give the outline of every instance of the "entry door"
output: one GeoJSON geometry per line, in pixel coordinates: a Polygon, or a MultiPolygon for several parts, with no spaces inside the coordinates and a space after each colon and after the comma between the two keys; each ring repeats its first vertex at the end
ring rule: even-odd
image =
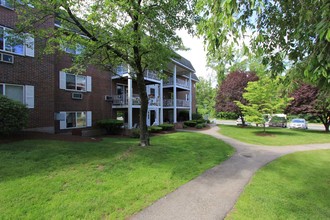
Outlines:
{"type": "Polygon", "coordinates": [[[157,109],[149,109],[147,115],[147,124],[148,126],[152,126],[153,124],[157,124],[158,126],[159,122],[159,110],[157,109]]]}
{"type": "Polygon", "coordinates": [[[153,106],[154,104],[154,106],[159,105],[159,89],[158,84],[154,84],[156,85],[148,85],[147,88],[147,93],[149,101],[149,105],[153,106]]]}

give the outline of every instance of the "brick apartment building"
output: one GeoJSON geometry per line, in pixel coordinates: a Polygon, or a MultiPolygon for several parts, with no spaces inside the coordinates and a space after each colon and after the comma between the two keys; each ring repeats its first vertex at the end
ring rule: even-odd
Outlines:
{"type": "MultiPolygon", "coordinates": [[[[63,69],[70,67],[72,63],[72,57],[78,51],[67,50],[51,55],[40,54],[45,44],[45,39],[35,39],[28,33],[22,42],[9,42],[7,36],[12,35],[10,31],[14,29],[17,16],[14,9],[4,0],[0,0],[0,94],[26,104],[29,109],[29,120],[27,129],[52,133],[66,132],[78,128],[92,128],[98,120],[106,118],[117,118],[117,113],[122,112],[128,128],[132,128],[138,121],[139,100],[134,93],[136,85],[125,71],[125,68],[118,68],[118,76],[111,76],[110,71],[103,70],[90,66],[83,75],[75,75],[64,72],[63,69]]],[[[172,62],[169,66],[172,71],[168,71],[168,80],[163,81],[154,74],[146,73],[147,90],[149,96],[148,125],[163,123],[164,121],[177,122],[178,111],[185,110],[189,111],[190,118],[195,109],[195,83],[198,79],[190,62],[182,58],[172,62]]],[[[51,19],[40,28],[56,27],[55,21],[51,19]]]]}

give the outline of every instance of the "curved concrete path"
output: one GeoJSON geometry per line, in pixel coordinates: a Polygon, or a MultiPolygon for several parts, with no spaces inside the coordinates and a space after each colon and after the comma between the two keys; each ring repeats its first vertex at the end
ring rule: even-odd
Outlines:
{"type": "Polygon", "coordinates": [[[236,153],[229,159],[217,166],[207,171],[198,177],[184,185],[157,201],[153,204],[130,218],[136,220],[201,220],[224,219],[226,215],[232,208],[245,186],[250,180],[254,173],[261,167],[277,158],[287,154],[299,151],[304,151],[320,149],[330,149],[330,144],[319,144],[279,147],[259,146],[243,143],[225,136],[219,134],[217,126],[213,126],[211,129],[199,132],[213,136],[224,141],[232,146],[236,149],[236,153]]]}

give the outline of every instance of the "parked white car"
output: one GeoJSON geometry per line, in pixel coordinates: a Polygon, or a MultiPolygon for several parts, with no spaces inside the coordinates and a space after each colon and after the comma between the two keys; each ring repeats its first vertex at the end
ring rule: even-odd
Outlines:
{"type": "MultiPolygon", "coordinates": [[[[243,122],[242,124],[242,119],[240,116],[236,121],[236,125],[238,126],[242,126],[243,122]]],[[[250,122],[246,122],[245,120],[245,125],[248,126],[252,125],[251,124],[250,122]]]]}
{"type": "Polygon", "coordinates": [[[297,118],[295,119],[294,119],[290,122],[289,126],[290,130],[292,128],[307,129],[308,129],[308,124],[306,120],[305,119],[297,118]]]}

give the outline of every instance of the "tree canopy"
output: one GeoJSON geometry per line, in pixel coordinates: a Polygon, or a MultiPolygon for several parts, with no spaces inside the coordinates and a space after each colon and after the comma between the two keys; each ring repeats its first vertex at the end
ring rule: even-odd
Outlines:
{"type": "Polygon", "coordinates": [[[330,24],[329,20],[330,16],[330,2],[327,0],[275,0],[271,1],[265,0],[231,1],[215,1],[199,0],[197,9],[200,15],[199,26],[199,33],[203,35],[205,39],[209,53],[218,58],[219,62],[228,62],[235,59],[235,49],[239,48],[246,54],[256,54],[262,58],[264,63],[275,73],[282,73],[287,67],[289,61],[293,65],[299,65],[301,69],[301,74],[320,86],[330,86],[330,24]]]}
{"type": "Polygon", "coordinates": [[[220,86],[217,94],[216,101],[216,110],[219,112],[231,112],[235,113],[242,118],[244,124],[244,114],[236,103],[238,101],[243,104],[247,104],[246,99],[242,98],[249,81],[250,82],[259,80],[255,73],[249,72],[239,71],[235,71],[228,74],[225,79],[220,86]]]}
{"type": "Polygon", "coordinates": [[[33,0],[22,0],[21,2],[34,5],[33,9],[24,5],[16,7],[19,17],[18,30],[27,30],[40,38],[47,39],[46,52],[53,53],[64,47],[75,49],[82,48],[82,53],[74,58],[74,64],[70,70],[77,72],[83,72],[86,65],[91,64],[98,65],[109,70],[113,69],[119,64],[126,64],[130,66],[132,77],[136,80],[141,101],[140,116],[140,143],[144,146],[149,144],[147,132],[146,121],[148,103],[144,79],[145,70],[161,71],[166,69],[171,58],[175,57],[174,50],[182,47],[182,43],[175,31],[182,28],[191,30],[194,20],[193,11],[194,1],[165,1],[157,0],[153,1],[133,0],[107,0],[91,1],[69,0],[51,0],[47,1],[33,0]],[[58,28],[48,27],[44,23],[53,22],[54,18],[58,28]]]}
{"type": "Polygon", "coordinates": [[[323,124],[327,132],[329,132],[330,120],[330,96],[329,91],[320,90],[316,87],[308,84],[303,84],[290,95],[294,99],[290,103],[286,109],[286,112],[293,114],[299,114],[303,113],[304,114],[309,113],[313,115],[318,117],[323,124]]]}
{"type": "Polygon", "coordinates": [[[215,117],[215,103],[216,89],[212,87],[212,84],[210,79],[208,80],[201,77],[200,77],[198,82],[196,84],[196,98],[198,113],[199,113],[203,115],[207,115],[213,117],[215,117]]]}
{"type": "Polygon", "coordinates": [[[283,112],[285,108],[288,104],[291,99],[282,94],[279,88],[280,81],[278,77],[276,80],[271,79],[267,77],[265,77],[253,82],[249,82],[245,92],[242,97],[247,100],[247,104],[244,104],[237,100],[236,103],[241,109],[245,116],[246,120],[260,124],[263,124],[265,129],[266,116],[264,116],[283,112]]]}

